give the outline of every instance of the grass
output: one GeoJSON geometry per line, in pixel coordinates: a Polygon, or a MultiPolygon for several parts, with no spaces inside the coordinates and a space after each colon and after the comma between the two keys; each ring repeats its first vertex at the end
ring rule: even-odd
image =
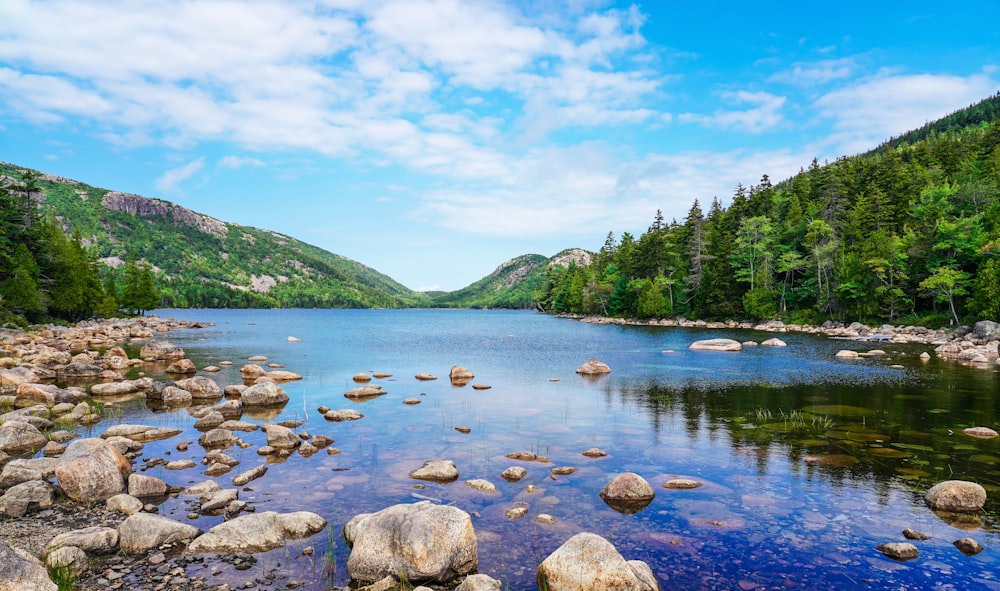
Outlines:
{"type": "Polygon", "coordinates": [[[73,591],[78,580],[78,576],[73,569],[71,565],[63,565],[61,566],[50,566],[48,569],[50,579],[56,584],[59,591],[73,591]]]}

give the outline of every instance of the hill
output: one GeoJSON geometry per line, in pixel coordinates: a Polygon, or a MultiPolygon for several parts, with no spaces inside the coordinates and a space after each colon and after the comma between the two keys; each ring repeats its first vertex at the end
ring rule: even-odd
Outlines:
{"type": "Polygon", "coordinates": [[[432,294],[432,305],[439,307],[468,308],[501,308],[512,309],[535,308],[534,293],[545,283],[550,267],[568,267],[571,261],[584,265],[590,261],[590,254],[580,249],[567,249],[550,258],[535,254],[526,254],[502,263],[489,275],[462,289],[452,292],[432,294]]]}
{"type": "MultiPolygon", "coordinates": [[[[95,249],[101,263],[118,268],[131,255],[153,266],[165,307],[410,307],[428,304],[429,298],[360,263],[275,232],[221,221],[166,201],[94,187],[81,182],[40,173],[36,182],[41,191],[34,197],[43,213],[54,215],[67,232],[78,232],[85,246],[95,249]]],[[[26,170],[13,164],[0,163],[0,175],[20,181],[26,170]]]]}

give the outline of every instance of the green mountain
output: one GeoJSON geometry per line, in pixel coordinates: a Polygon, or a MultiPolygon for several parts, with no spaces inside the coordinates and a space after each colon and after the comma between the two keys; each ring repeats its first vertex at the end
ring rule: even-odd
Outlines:
{"type": "MultiPolygon", "coordinates": [[[[34,197],[43,213],[53,215],[68,232],[79,233],[85,246],[95,249],[99,260],[110,267],[119,267],[131,255],[152,265],[165,307],[408,307],[429,305],[429,298],[360,263],[275,232],[224,222],[166,201],[94,187],[80,182],[40,173],[36,182],[42,191],[34,197]]],[[[15,165],[0,162],[0,175],[19,181],[27,171],[15,165]]]]}
{"type": "Polygon", "coordinates": [[[505,262],[500,265],[489,275],[462,289],[452,292],[431,294],[432,304],[437,307],[466,308],[501,308],[512,309],[535,308],[534,293],[545,283],[550,267],[568,267],[571,261],[580,264],[589,264],[590,253],[580,249],[566,249],[550,258],[535,254],[525,254],[505,262]]]}

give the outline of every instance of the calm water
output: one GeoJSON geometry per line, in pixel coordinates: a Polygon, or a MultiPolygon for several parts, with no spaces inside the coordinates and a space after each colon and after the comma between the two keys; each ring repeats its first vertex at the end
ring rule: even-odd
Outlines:
{"type": "MultiPolygon", "coordinates": [[[[999,424],[1000,373],[916,359],[927,347],[877,345],[786,334],[787,348],[751,347],[738,354],[687,351],[694,339],[721,337],[761,341],[774,334],[594,325],[523,312],[390,310],[160,311],[160,315],[216,323],[212,328],[174,331],[163,337],[182,346],[199,367],[229,359],[236,365],[212,376],[223,385],[241,383],[238,369],[250,355],[264,355],[306,378],[283,386],[292,399],[277,417],[261,415],[256,422],[301,419],[308,434],[329,434],[341,455],[290,456],[240,495],[261,510],[313,510],[329,520],[331,532],[258,557],[260,569],[275,569],[315,590],[345,584],[348,551],[339,533],[353,515],[428,497],[471,512],[479,541],[480,571],[502,580],[509,589],[533,589],[536,564],[573,534],[589,530],[610,539],[627,559],[647,560],[666,589],[999,589],[1000,441],[979,441],[959,434],[962,427],[999,424]],[[974,480],[986,486],[991,499],[977,523],[950,525],[923,506],[922,493],[934,483],[950,478],[974,480]],[[605,505],[597,493],[621,471],[635,471],[653,484],[657,496],[644,511],[626,516],[605,505]],[[874,550],[878,544],[901,540],[906,526],[931,534],[917,560],[899,564],[874,550]],[[417,489],[407,473],[434,458],[452,459],[459,467],[460,481],[417,489]],[[391,372],[380,384],[389,394],[360,404],[344,398],[355,372],[391,372]],[[453,387],[446,377],[452,364],[468,367],[489,390],[453,387]],[[330,424],[315,409],[320,406],[357,409],[366,416],[360,421],[330,424]],[[612,366],[611,376],[585,380],[574,369],[593,356],[612,366]],[[867,350],[876,346],[890,352],[886,357],[841,361],[832,356],[841,348],[867,350]],[[987,549],[973,558],[961,554],[951,543],[968,535],[987,549]],[[552,464],[515,462],[504,455],[522,449],[551,457],[552,464]],[[694,478],[706,484],[692,491],[667,490],[661,484],[674,477],[694,478]],[[525,465],[529,475],[519,483],[507,483],[498,474],[511,465],[525,465]],[[488,478],[500,491],[492,495],[471,490],[463,480],[488,478]],[[503,511],[518,500],[530,504],[528,517],[506,520],[503,511]],[[531,519],[542,512],[556,517],[557,525],[539,525],[531,519]],[[579,470],[568,476],[550,476],[554,466],[574,466],[579,470]],[[610,456],[591,460],[580,453],[595,446],[610,456]],[[412,376],[424,371],[441,377],[435,382],[419,382],[412,376]],[[317,548],[312,558],[298,556],[305,544],[317,548]],[[422,404],[402,405],[402,399],[419,396],[422,404]],[[527,483],[541,488],[526,494],[527,483]]],[[[173,449],[179,440],[197,440],[186,410],[150,413],[141,403],[124,404],[120,421],[167,424],[188,430],[182,437],[146,445],[146,457],[202,459],[198,445],[183,453],[173,449]]],[[[232,475],[264,461],[253,451],[265,441],[263,432],[240,434],[253,448],[230,450],[243,464],[217,480],[226,487],[232,475]]],[[[172,472],[149,471],[175,485],[201,481],[203,469],[172,472]]],[[[185,521],[189,498],[168,500],[160,512],[185,521]]],[[[207,530],[219,517],[194,522],[207,530]]]]}

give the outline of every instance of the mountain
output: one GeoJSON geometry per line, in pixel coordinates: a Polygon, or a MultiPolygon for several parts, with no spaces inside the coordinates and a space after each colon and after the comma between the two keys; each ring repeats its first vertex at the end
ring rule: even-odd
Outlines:
{"type": "Polygon", "coordinates": [[[525,254],[505,262],[500,265],[489,275],[462,289],[452,292],[432,294],[432,305],[439,307],[470,308],[504,308],[511,309],[534,308],[534,293],[545,282],[551,267],[568,267],[571,261],[582,266],[590,263],[590,252],[573,248],[564,250],[550,258],[535,254],[525,254]]]}
{"type": "MultiPolygon", "coordinates": [[[[275,232],[221,221],[169,202],[95,187],[74,180],[38,173],[39,194],[35,196],[41,210],[54,216],[68,232],[78,232],[86,246],[95,248],[100,261],[111,267],[120,267],[130,255],[150,264],[157,276],[164,307],[400,307],[427,306],[429,298],[358,262],[275,232]]],[[[27,171],[13,164],[0,163],[0,175],[20,180],[27,171]]]]}

